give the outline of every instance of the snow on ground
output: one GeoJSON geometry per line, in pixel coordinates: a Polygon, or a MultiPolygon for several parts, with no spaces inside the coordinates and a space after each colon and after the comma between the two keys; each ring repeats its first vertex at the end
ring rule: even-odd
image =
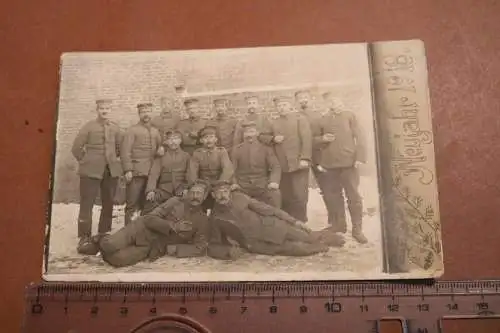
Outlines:
{"type": "MultiPolygon", "coordinates": [[[[69,274],[73,275],[88,274],[145,273],[149,274],[160,273],[179,273],[216,272],[225,274],[244,273],[263,274],[272,272],[276,274],[282,274],[298,272],[308,272],[309,279],[320,279],[328,274],[330,280],[332,272],[336,276],[348,278],[368,278],[382,275],[382,252],[381,231],[378,205],[378,192],[374,181],[364,177],[360,188],[364,201],[364,231],[370,243],[361,245],[354,241],[350,234],[350,225],[348,232],[345,236],[347,242],[343,248],[331,248],[329,252],[308,257],[289,257],[246,254],[241,258],[233,262],[219,261],[208,257],[180,259],[168,257],[161,258],[154,262],[143,262],[130,267],[120,268],[114,268],[103,262],[99,256],[84,256],[76,253],[77,237],[77,226],[78,204],[54,204],[52,210],[51,231],[47,274],[69,274]]],[[[316,189],[310,189],[308,211],[310,228],[316,230],[327,227],[327,216],[321,196],[316,189]]],[[[117,230],[123,226],[123,206],[115,207],[113,230],[117,230]]],[[[94,212],[94,230],[96,230],[100,207],[95,207],[94,212]]]]}

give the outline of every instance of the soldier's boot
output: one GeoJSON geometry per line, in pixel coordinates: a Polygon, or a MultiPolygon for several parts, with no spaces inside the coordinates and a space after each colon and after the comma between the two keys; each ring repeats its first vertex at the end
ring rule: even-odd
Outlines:
{"type": "Polygon", "coordinates": [[[235,260],[239,258],[244,254],[244,250],[238,246],[234,246],[218,244],[210,244],[207,250],[207,255],[212,258],[222,260],[235,260]]]}
{"type": "Polygon", "coordinates": [[[92,241],[91,237],[85,236],[80,238],[77,248],[77,252],[80,254],[87,255],[96,255],[99,251],[99,249],[96,243],[92,241]]]}
{"type": "Polygon", "coordinates": [[[333,229],[331,227],[321,230],[312,232],[315,233],[317,238],[319,242],[326,245],[330,247],[343,247],[345,243],[345,241],[344,237],[336,233],[335,229],[333,229]]]}
{"type": "Polygon", "coordinates": [[[368,240],[362,231],[362,224],[361,220],[357,220],[359,221],[353,221],[352,232],[352,236],[358,243],[362,244],[366,244],[368,241],[368,240]]]}

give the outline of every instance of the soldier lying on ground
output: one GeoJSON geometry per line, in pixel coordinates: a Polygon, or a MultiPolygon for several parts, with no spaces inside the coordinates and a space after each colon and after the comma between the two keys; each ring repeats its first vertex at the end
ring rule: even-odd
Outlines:
{"type": "Polygon", "coordinates": [[[209,184],[200,181],[194,183],[183,198],[175,197],[171,198],[148,214],[139,217],[113,234],[103,236],[95,240],[98,246],[104,261],[115,267],[130,266],[146,259],[154,260],[165,255],[177,257],[191,257],[202,256],[206,254],[208,234],[209,230],[208,218],[201,208],[201,204],[209,193],[209,184]]]}
{"type": "Polygon", "coordinates": [[[236,259],[233,245],[223,244],[224,238],[228,238],[237,243],[240,248],[252,253],[271,255],[298,256],[306,256],[328,251],[329,246],[341,247],[344,243],[343,238],[326,230],[313,232],[302,222],[298,221],[284,211],[268,205],[254,199],[239,191],[231,191],[231,184],[227,182],[220,182],[214,186],[212,194],[216,201],[211,215],[212,231],[211,245],[208,251],[209,255],[221,259],[236,259]]]}

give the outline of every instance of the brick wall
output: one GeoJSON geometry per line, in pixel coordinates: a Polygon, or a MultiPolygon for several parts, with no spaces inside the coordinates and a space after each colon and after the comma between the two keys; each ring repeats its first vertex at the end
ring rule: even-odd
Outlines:
{"type": "MultiPolygon", "coordinates": [[[[232,89],[263,90],[258,92],[267,113],[272,111],[271,97],[278,93],[291,93],[295,83],[306,84],[310,82],[329,82],[326,86],[313,89],[314,97],[318,97],[323,89],[332,90],[343,99],[346,106],[358,114],[362,126],[367,129],[368,139],[373,140],[372,126],[370,91],[367,62],[364,50],[337,46],[331,50],[323,48],[319,53],[317,47],[308,47],[298,50],[282,47],[269,52],[269,48],[232,50],[222,53],[207,51],[202,58],[197,52],[107,53],[66,54],[62,59],[57,134],[57,148],[54,179],[54,202],[78,202],[78,189],[77,164],[70,152],[72,142],[79,128],[86,122],[95,117],[95,98],[112,98],[115,102],[112,118],[124,129],[137,121],[136,104],[145,101],[153,102],[157,114],[160,109],[160,98],[164,96],[175,97],[175,86],[182,82],[187,89],[188,94],[206,94],[207,98],[202,98],[204,117],[210,117],[210,92],[232,89]],[[273,88],[261,88],[269,85],[273,88]]],[[[245,112],[244,100],[240,92],[224,95],[231,100],[231,111],[237,118],[245,112]]],[[[117,199],[123,201],[123,183],[119,188],[117,199]]],[[[312,101],[318,109],[322,106],[319,98],[312,101]]],[[[372,153],[370,165],[373,173],[374,157],[372,153]]]]}

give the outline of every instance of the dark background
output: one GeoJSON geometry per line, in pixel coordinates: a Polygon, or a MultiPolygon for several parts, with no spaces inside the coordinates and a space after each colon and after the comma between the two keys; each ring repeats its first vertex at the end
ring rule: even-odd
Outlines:
{"type": "Polygon", "coordinates": [[[430,74],[431,101],[433,112],[445,260],[445,279],[494,278],[500,275],[499,237],[500,233],[500,139],[500,63],[498,57],[500,53],[500,2],[495,0],[471,0],[457,1],[415,0],[286,1],[257,0],[251,1],[96,1],[56,0],[36,1],[19,0],[0,3],[0,83],[1,117],[0,146],[1,226],[0,230],[1,280],[0,324],[2,332],[19,332],[22,317],[24,288],[30,281],[40,281],[42,266],[42,251],[54,136],[58,86],[59,54],[70,51],[216,48],[373,41],[420,38],[426,43],[430,74]]]}

